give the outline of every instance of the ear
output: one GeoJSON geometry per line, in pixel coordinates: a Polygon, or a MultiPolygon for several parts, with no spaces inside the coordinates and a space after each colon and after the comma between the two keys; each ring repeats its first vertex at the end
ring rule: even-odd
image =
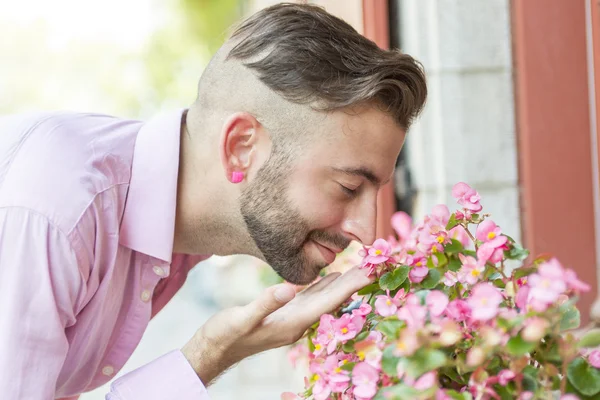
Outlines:
{"type": "Polygon", "coordinates": [[[228,180],[233,182],[232,177],[234,172],[242,173],[244,177],[248,175],[248,172],[256,158],[255,155],[260,144],[262,134],[260,122],[252,114],[245,112],[238,112],[228,117],[223,125],[221,135],[219,146],[220,155],[222,166],[228,180]]]}

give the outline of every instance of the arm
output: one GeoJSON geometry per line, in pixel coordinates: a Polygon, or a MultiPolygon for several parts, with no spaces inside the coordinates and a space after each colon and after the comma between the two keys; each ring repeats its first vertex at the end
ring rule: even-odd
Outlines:
{"type": "Polygon", "coordinates": [[[47,221],[43,216],[22,208],[2,208],[0,212],[0,390],[4,399],[54,399],[58,376],[65,360],[69,345],[64,330],[75,321],[74,311],[81,286],[81,282],[76,257],[66,236],[47,221]]]}

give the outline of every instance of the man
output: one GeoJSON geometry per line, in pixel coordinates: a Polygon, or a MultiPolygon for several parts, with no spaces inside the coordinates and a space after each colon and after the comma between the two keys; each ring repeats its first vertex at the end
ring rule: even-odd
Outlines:
{"type": "MultiPolygon", "coordinates": [[[[72,399],[111,380],[132,353],[149,321],[181,287],[190,268],[210,255],[248,254],[267,261],[288,283],[308,285],[353,239],[369,245],[374,239],[377,191],[390,178],[409,125],[425,103],[426,89],[423,70],[410,56],[379,49],[344,22],[314,6],[283,4],[262,10],[242,23],[211,61],[200,79],[197,100],[190,108],[159,116],[145,123],[94,114],[60,113],[10,116],[0,119],[0,387],[3,399],[72,399]]],[[[212,317],[186,345],[114,381],[106,399],[207,399],[206,386],[229,366],[252,354],[294,342],[324,313],[332,310],[370,280],[356,268],[342,275],[331,274],[298,294],[288,284],[277,285],[247,306],[226,310],[212,317]]]]}

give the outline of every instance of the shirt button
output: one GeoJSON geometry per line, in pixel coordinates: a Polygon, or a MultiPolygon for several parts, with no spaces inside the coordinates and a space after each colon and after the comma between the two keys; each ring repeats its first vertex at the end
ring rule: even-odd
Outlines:
{"type": "Polygon", "coordinates": [[[159,266],[154,266],[153,269],[154,273],[160,277],[161,277],[165,276],[165,272],[164,269],[159,266]]]}
{"type": "Polygon", "coordinates": [[[148,302],[151,298],[151,292],[148,290],[143,290],[141,294],[141,300],[144,302],[148,302]]]}
{"type": "Polygon", "coordinates": [[[102,368],[102,373],[107,376],[109,376],[113,374],[114,372],[114,368],[112,366],[108,365],[102,368]]]}

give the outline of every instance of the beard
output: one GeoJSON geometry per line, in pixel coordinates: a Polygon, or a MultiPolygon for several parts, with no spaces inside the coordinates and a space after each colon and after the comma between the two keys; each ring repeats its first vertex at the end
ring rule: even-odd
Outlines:
{"type": "Polygon", "coordinates": [[[323,261],[310,260],[304,252],[304,246],[308,241],[313,240],[339,248],[346,248],[351,241],[341,235],[335,235],[321,230],[311,229],[310,224],[291,203],[287,197],[287,168],[276,160],[270,159],[258,172],[256,177],[243,192],[241,198],[240,209],[249,233],[265,260],[284,280],[297,285],[305,285],[316,279],[320,272],[327,264],[323,261]]]}

